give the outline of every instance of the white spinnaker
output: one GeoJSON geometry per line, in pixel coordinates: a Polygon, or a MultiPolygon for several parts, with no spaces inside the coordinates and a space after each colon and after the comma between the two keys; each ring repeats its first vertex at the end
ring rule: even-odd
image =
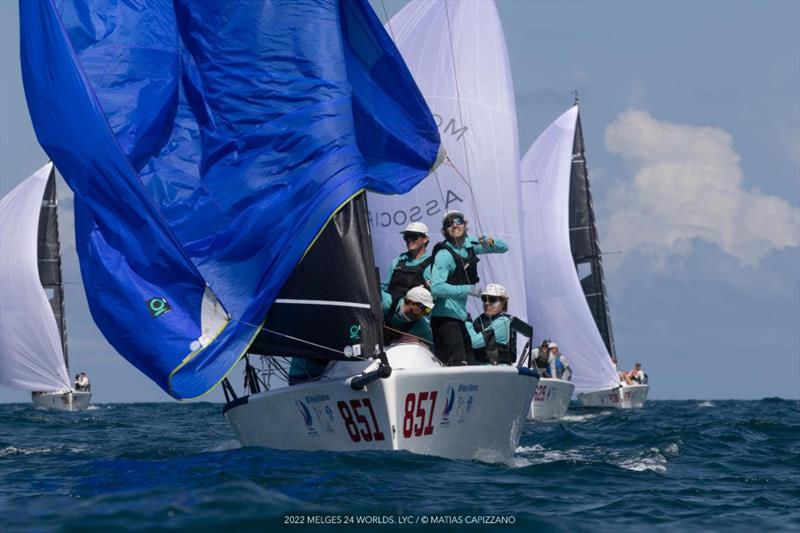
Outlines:
{"type": "MultiPolygon", "coordinates": [[[[524,300],[525,291],[520,231],[521,215],[517,187],[519,172],[519,153],[515,102],[510,68],[503,31],[494,3],[490,1],[462,2],[450,0],[446,2],[413,0],[398,13],[386,25],[434,115],[446,153],[458,171],[446,162],[407,194],[402,196],[369,195],[370,221],[376,260],[384,280],[392,258],[406,249],[399,233],[411,221],[424,221],[431,231],[430,251],[435,243],[441,241],[441,217],[447,209],[456,209],[465,213],[471,235],[486,235],[500,237],[509,245],[509,252],[502,255],[482,255],[479,270],[481,287],[493,282],[505,285],[511,296],[509,312],[523,319],[527,316],[524,300]]],[[[470,299],[473,316],[481,312],[477,299],[470,299]]]]}
{"type": "Polygon", "coordinates": [[[0,385],[14,389],[36,391],[57,391],[70,389],[70,382],[65,365],[58,327],[48,299],[39,279],[37,257],[39,217],[46,185],[53,167],[52,163],[48,163],[16,187],[0,200],[0,385]]]}
{"type": "Polygon", "coordinates": [[[578,392],[595,391],[619,385],[617,373],[595,323],[583,293],[570,250],[569,219],[569,192],[573,145],[579,107],[575,106],[562,115],[542,133],[521,161],[521,187],[528,315],[539,339],[546,337],[556,341],[573,370],[572,380],[578,392]]]}

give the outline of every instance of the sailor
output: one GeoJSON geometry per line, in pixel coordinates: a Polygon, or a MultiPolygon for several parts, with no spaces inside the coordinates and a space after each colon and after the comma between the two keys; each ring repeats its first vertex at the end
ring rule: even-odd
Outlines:
{"type": "Polygon", "coordinates": [[[432,334],[427,315],[432,311],[434,304],[431,293],[422,285],[412,288],[400,298],[393,298],[386,291],[382,291],[382,300],[385,324],[384,331],[384,344],[388,345],[398,340],[405,335],[411,335],[432,344],[432,334]]]}
{"type": "Polygon", "coordinates": [[[642,370],[642,366],[640,362],[635,362],[635,368],[628,373],[629,381],[636,384],[647,384],[648,380],[647,374],[642,370]]]}
{"type": "Polygon", "coordinates": [[[546,378],[550,377],[549,356],[549,349],[550,339],[544,339],[539,347],[533,350],[531,356],[534,363],[541,377],[546,378]]]}
{"type": "Polygon", "coordinates": [[[431,322],[436,356],[446,365],[474,364],[471,339],[465,325],[468,316],[466,305],[468,295],[478,297],[480,293],[477,266],[478,261],[477,254],[496,253],[505,253],[509,248],[502,240],[489,237],[472,237],[467,234],[467,223],[462,212],[450,210],[446,212],[442,220],[442,230],[445,240],[434,247],[434,259],[431,268],[431,291],[435,304],[432,314],[431,322]]]}
{"type": "Polygon", "coordinates": [[[91,386],[89,380],[88,376],[85,372],[81,372],[77,380],[77,385],[76,390],[81,391],[86,391],[86,392],[90,391],[91,386]]]}
{"type": "Polygon", "coordinates": [[[514,335],[512,331],[512,321],[513,317],[507,314],[509,297],[506,289],[501,285],[493,283],[488,285],[481,294],[484,312],[472,322],[467,322],[467,328],[471,338],[474,356],[478,364],[513,364],[516,359],[516,347],[513,341],[514,335]]]}
{"type": "Polygon", "coordinates": [[[555,378],[567,381],[571,379],[572,372],[566,359],[559,351],[556,343],[551,341],[548,345],[549,356],[548,358],[549,376],[555,378]]]}
{"type": "Polygon", "coordinates": [[[391,264],[385,284],[386,289],[393,299],[403,297],[411,288],[422,285],[429,287],[430,273],[426,279],[424,275],[427,268],[432,262],[432,257],[427,251],[427,246],[429,242],[428,227],[423,222],[413,222],[408,224],[402,234],[407,247],[407,251],[394,258],[391,264]]]}
{"type": "Polygon", "coordinates": [[[75,376],[74,385],[74,389],[78,391],[80,390],[80,374],[76,374],[75,376]]]}

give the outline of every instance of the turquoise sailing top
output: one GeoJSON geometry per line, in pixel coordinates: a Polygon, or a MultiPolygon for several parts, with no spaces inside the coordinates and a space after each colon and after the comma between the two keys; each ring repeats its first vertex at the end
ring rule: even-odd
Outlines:
{"type": "MultiPolygon", "coordinates": [[[[471,289],[472,285],[455,285],[447,283],[448,276],[456,270],[456,264],[451,254],[446,250],[439,250],[434,259],[434,263],[429,267],[431,283],[431,290],[435,303],[431,316],[449,317],[463,320],[467,320],[467,299],[471,289]]],[[[495,238],[493,246],[484,245],[480,243],[477,237],[467,236],[463,246],[457,247],[448,242],[444,244],[452,249],[462,257],[466,259],[468,255],[467,248],[472,248],[475,254],[504,253],[509,250],[507,244],[499,238],[495,238]]]]}
{"type": "Polygon", "coordinates": [[[115,349],[175,398],[193,398],[205,393],[222,379],[250,345],[282,286],[333,213],[361,190],[403,194],[425,177],[435,161],[441,143],[433,117],[394,45],[366,0],[269,0],[194,2],[187,0],[152,1],[145,10],[136,3],[113,0],[51,0],[20,3],[22,69],[26,95],[37,138],[75,193],[76,240],[84,286],[94,321],[115,349]]]}

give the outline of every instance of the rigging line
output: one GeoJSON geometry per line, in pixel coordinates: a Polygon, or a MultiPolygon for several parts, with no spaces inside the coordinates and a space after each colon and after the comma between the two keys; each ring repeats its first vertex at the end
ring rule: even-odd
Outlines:
{"type": "MultiPolygon", "coordinates": [[[[466,179],[448,156],[446,159],[445,163],[450,165],[462,180],[467,184],[475,211],[476,223],[479,235],[485,233],[482,229],[478,214],[478,206],[470,182],[466,179]]],[[[494,254],[486,253],[488,254],[481,254],[486,256],[482,262],[485,262],[485,266],[479,266],[479,267],[484,275],[488,272],[491,283],[499,281],[495,277],[493,266],[492,267],[493,262],[489,256],[494,254]]]]}
{"type": "Polygon", "coordinates": [[[429,341],[421,337],[393,328],[384,324],[384,329],[407,336],[417,339],[431,346],[435,344],[431,341],[429,341]]]}
{"type": "MultiPolygon", "coordinates": [[[[449,16],[449,9],[448,0],[445,0],[445,11],[450,48],[456,94],[456,98],[460,124],[463,128],[464,122],[461,103],[460,88],[458,78],[450,17],[449,16]]],[[[469,156],[466,141],[462,141],[464,146],[465,163],[466,169],[468,187],[475,212],[476,225],[479,232],[483,233],[482,224],[480,220],[479,212],[474,193],[472,189],[470,177],[471,175],[469,161],[469,156]]],[[[453,163],[453,168],[460,174],[453,163]]]]}
{"type": "MultiPolygon", "coordinates": [[[[282,337],[298,342],[306,344],[323,349],[328,350],[337,354],[344,355],[344,352],[341,350],[337,350],[333,348],[319,344],[303,339],[295,337],[282,333],[262,327],[261,330],[282,337]]],[[[354,356],[346,359],[356,359],[367,360],[364,358],[354,356]]]]}
{"type": "Polygon", "coordinates": [[[381,4],[386,21],[386,25],[387,25],[389,29],[389,33],[392,39],[392,41],[396,43],[395,36],[394,36],[391,24],[391,20],[388,15],[388,14],[384,0],[381,0],[381,4]]]}
{"type": "Polygon", "coordinates": [[[438,190],[439,190],[443,208],[446,208],[446,200],[441,183],[438,173],[438,170],[433,171],[438,190]]]}

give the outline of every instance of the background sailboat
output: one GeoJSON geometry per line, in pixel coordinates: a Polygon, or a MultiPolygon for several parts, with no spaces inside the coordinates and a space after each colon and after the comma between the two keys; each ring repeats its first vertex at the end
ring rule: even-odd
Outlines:
{"type": "Polygon", "coordinates": [[[604,284],[601,259],[588,180],[578,106],[575,105],[555,121],[542,133],[523,158],[521,166],[521,190],[525,225],[526,277],[528,284],[528,308],[539,335],[555,339],[574,371],[572,380],[583,404],[623,407],[642,406],[646,398],[648,386],[622,386],[612,359],[613,341],[604,284]]]}
{"type": "Polygon", "coordinates": [[[66,325],[64,310],[54,166],[49,163],[20,184],[0,201],[0,333],[0,385],[14,389],[32,391],[32,401],[36,407],[71,411],[87,408],[91,397],[91,392],[73,390],[69,379],[66,325]]]}

